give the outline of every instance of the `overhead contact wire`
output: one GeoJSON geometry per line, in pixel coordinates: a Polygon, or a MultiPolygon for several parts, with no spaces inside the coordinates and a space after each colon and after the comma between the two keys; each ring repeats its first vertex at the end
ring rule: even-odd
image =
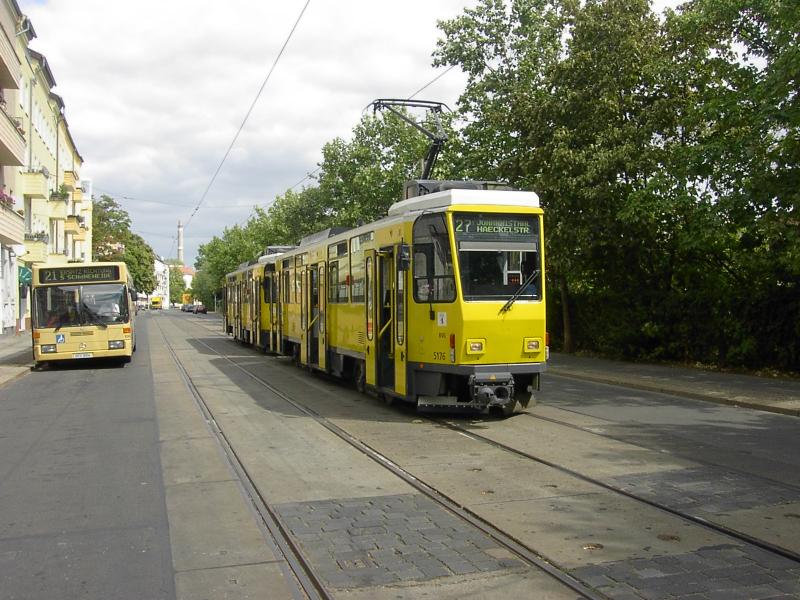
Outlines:
{"type": "Polygon", "coordinates": [[[306,1],[264,80],[261,85],[246,114],[207,186],[196,206],[185,223],[184,227],[188,226],[195,215],[200,209],[204,201],[232,150],[266,86],[285,51],[297,28],[311,0],[306,1]]]}

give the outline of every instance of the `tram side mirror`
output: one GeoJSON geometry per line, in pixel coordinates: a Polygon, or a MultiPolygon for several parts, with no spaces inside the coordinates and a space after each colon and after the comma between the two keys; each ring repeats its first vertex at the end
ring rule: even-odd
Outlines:
{"type": "Polygon", "coordinates": [[[401,244],[398,249],[398,270],[404,272],[409,270],[411,262],[411,247],[407,244],[401,244]]]}

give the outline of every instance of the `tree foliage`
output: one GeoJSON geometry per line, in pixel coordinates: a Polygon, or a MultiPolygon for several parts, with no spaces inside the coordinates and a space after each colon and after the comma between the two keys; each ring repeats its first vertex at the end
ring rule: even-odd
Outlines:
{"type": "MultiPolygon", "coordinates": [[[[555,346],[620,356],[800,370],[800,80],[800,4],[787,0],[692,0],[660,16],[653,13],[648,0],[479,0],[460,15],[439,24],[442,35],[432,58],[437,66],[457,65],[467,76],[467,84],[448,125],[451,137],[436,176],[498,180],[538,192],[545,209],[549,324],[555,346]]],[[[268,208],[256,210],[246,224],[232,227],[201,248],[197,265],[209,290],[221,290],[224,274],[258,255],[267,245],[295,243],[306,234],[335,225],[352,226],[379,218],[400,195],[403,181],[416,175],[428,141],[415,130],[391,116],[368,115],[355,127],[350,140],[336,139],[325,145],[316,183],[299,191],[288,190],[268,208]]]]}
{"type": "Polygon", "coordinates": [[[183,277],[182,266],[178,265],[170,265],[169,270],[169,276],[170,302],[174,304],[176,303],[181,304],[183,303],[182,297],[186,290],[186,285],[183,277]]]}
{"type": "Polygon", "coordinates": [[[127,212],[111,197],[104,195],[93,203],[92,224],[92,250],[95,260],[108,262],[121,261],[126,263],[133,279],[136,290],[149,295],[156,286],[155,266],[155,254],[152,249],[142,237],[130,231],[131,220],[127,212]]]}

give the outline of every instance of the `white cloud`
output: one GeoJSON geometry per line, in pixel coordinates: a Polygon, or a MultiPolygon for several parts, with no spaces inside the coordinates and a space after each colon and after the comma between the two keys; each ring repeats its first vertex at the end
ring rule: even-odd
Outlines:
{"type": "MultiPolygon", "coordinates": [[[[119,2],[104,0],[51,0],[45,3],[21,0],[21,8],[30,17],[38,36],[30,46],[46,55],[57,82],[56,92],[64,98],[71,132],[85,161],[81,174],[94,180],[96,190],[115,194],[131,216],[134,226],[160,255],[176,254],[175,238],[178,218],[185,222],[200,199],[305,1],[266,2],[190,0],[119,2]]],[[[405,97],[440,73],[430,65],[438,34],[435,21],[461,13],[466,0],[407,0],[401,3],[376,0],[312,1],[310,5],[213,187],[186,231],[186,260],[191,263],[198,247],[229,225],[245,221],[254,204],[265,205],[316,168],[322,146],[336,136],[348,137],[368,102],[382,96],[405,97]]],[[[456,69],[428,89],[424,97],[454,103],[464,83],[456,69]]]]}
{"type": "MultiPolygon", "coordinates": [[[[175,255],[177,220],[186,221],[201,197],[306,0],[273,2],[188,0],[139,0],[132,2],[101,0],[21,0],[20,5],[31,19],[38,36],[31,45],[46,56],[58,84],[56,90],[64,99],[71,132],[85,161],[81,174],[94,180],[95,190],[115,194],[132,217],[133,227],[162,255],[175,255]]],[[[471,0],[349,0],[345,1],[313,0],[206,200],[186,230],[186,261],[192,264],[198,245],[221,233],[224,227],[246,220],[253,205],[265,205],[316,168],[324,144],[336,136],[349,137],[365,106],[377,97],[404,97],[416,91],[443,70],[431,67],[431,55],[439,35],[435,20],[456,17],[471,0]]],[[[444,101],[453,107],[464,84],[464,76],[455,68],[425,91],[422,98],[444,101]]]]}

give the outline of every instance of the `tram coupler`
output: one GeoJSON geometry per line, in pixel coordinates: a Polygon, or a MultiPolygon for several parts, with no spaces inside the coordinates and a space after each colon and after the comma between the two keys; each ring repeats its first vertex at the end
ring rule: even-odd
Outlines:
{"type": "Polygon", "coordinates": [[[505,372],[501,373],[486,373],[469,375],[468,386],[470,393],[470,400],[475,404],[483,408],[502,407],[514,401],[514,381],[513,377],[510,373],[505,372]]]}

